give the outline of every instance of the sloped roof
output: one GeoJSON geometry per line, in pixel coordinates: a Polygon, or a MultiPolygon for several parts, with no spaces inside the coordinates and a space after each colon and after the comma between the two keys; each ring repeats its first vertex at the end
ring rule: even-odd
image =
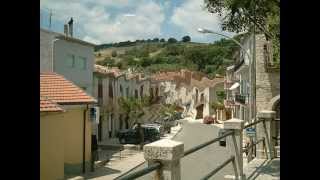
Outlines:
{"type": "Polygon", "coordinates": [[[54,102],[49,100],[48,98],[44,97],[41,96],[40,99],[40,112],[62,112],[64,111],[61,107],[60,108],[58,104],[54,102]]]}
{"type": "Polygon", "coordinates": [[[74,84],[70,81],[66,79],[62,76],[58,74],[51,72],[40,73],[40,96],[48,98],[49,100],[54,102],[58,104],[82,104],[95,103],[96,101],[95,99],[87,94],[80,88],[74,84]]]}
{"type": "Polygon", "coordinates": [[[117,77],[123,74],[119,68],[114,67],[110,68],[103,66],[95,64],[94,68],[94,72],[106,75],[111,75],[115,77],[117,77]]]}

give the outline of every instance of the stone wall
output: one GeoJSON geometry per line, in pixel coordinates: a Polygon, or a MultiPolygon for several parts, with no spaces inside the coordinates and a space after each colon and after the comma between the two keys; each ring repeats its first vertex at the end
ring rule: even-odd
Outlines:
{"type": "Polygon", "coordinates": [[[267,42],[264,35],[256,35],[256,104],[257,108],[256,112],[260,112],[259,111],[268,109],[270,100],[274,97],[280,94],[280,73],[278,72],[267,72],[265,65],[264,52],[264,46],[267,42]]]}

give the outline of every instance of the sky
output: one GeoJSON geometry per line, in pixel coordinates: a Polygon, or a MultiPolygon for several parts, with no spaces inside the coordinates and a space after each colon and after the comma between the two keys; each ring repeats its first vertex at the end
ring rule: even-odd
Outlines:
{"type": "Polygon", "coordinates": [[[71,16],[74,21],[74,36],[81,39],[95,44],[110,43],[125,41],[134,41],[138,39],[144,39],[163,38],[167,39],[171,37],[181,40],[183,36],[189,35],[193,42],[211,43],[221,38],[219,36],[211,34],[202,34],[197,31],[198,28],[205,28],[231,36],[235,33],[226,32],[221,30],[220,21],[221,18],[216,14],[210,13],[204,9],[204,4],[203,0],[67,0],[40,0],[40,26],[47,29],[49,28],[49,12],[52,12],[51,25],[50,30],[58,32],[63,32],[63,24],[67,23],[71,16]]]}

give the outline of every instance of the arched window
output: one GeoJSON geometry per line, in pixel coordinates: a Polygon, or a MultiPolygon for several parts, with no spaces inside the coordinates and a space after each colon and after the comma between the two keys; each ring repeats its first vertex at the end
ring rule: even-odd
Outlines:
{"type": "Polygon", "coordinates": [[[109,84],[109,97],[112,98],[113,98],[113,88],[112,81],[110,81],[109,84]]]}
{"type": "Polygon", "coordinates": [[[140,91],[140,96],[142,99],[143,95],[143,90],[144,86],[142,85],[141,84],[140,91]]]}
{"type": "Polygon", "coordinates": [[[197,104],[198,100],[198,92],[199,94],[198,89],[196,89],[196,94],[195,101],[197,104]]]}
{"type": "Polygon", "coordinates": [[[120,95],[123,96],[123,89],[121,84],[120,87],[120,95]]]}
{"type": "Polygon", "coordinates": [[[135,93],[135,98],[138,98],[138,90],[136,88],[135,93]]]}

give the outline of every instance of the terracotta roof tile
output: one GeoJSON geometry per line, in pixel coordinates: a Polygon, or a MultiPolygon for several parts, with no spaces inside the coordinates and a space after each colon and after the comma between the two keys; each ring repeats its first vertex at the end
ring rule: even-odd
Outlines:
{"type": "Polygon", "coordinates": [[[59,105],[54,102],[49,100],[48,98],[41,96],[40,99],[40,112],[60,112],[65,111],[60,107],[59,106],[59,105]]]}
{"type": "Polygon", "coordinates": [[[80,88],[74,84],[70,81],[67,80],[62,76],[52,72],[47,72],[49,73],[41,73],[40,76],[40,96],[45,97],[54,102],[58,104],[65,104],[72,103],[76,104],[89,103],[93,103],[97,101],[92,97],[88,95],[80,88]]]}
{"type": "Polygon", "coordinates": [[[107,75],[111,75],[115,77],[117,77],[123,74],[119,68],[115,67],[110,68],[108,67],[103,66],[95,64],[94,68],[94,72],[103,74],[107,75]]]}

